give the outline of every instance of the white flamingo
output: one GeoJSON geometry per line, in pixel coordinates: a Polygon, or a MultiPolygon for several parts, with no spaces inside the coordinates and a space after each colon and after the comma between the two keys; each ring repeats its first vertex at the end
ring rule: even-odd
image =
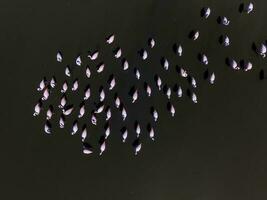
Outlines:
{"type": "Polygon", "coordinates": [[[205,7],[207,8],[203,8],[203,17],[206,19],[210,16],[211,10],[209,7],[205,7]]]}
{"type": "Polygon", "coordinates": [[[105,150],[106,148],[106,144],[104,140],[100,146],[100,151],[99,155],[101,156],[105,150]]]}
{"type": "Polygon", "coordinates": [[[72,91],[76,91],[78,89],[79,83],[78,85],[78,80],[77,79],[73,82],[72,91]]]}
{"type": "Polygon", "coordinates": [[[113,34],[109,36],[106,38],[106,43],[108,44],[112,44],[115,38],[115,35],[113,34]]]}
{"type": "Polygon", "coordinates": [[[76,121],[73,123],[71,135],[73,135],[77,133],[78,129],[78,122],[76,121]]]}
{"type": "Polygon", "coordinates": [[[78,56],[75,61],[75,62],[77,66],[81,66],[82,62],[81,58],[82,57],[78,56]]]}
{"type": "Polygon", "coordinates": [[[250,2],[245,8],[246,13],[249,14],[253,11],[254,6],[252,2],[250,2]]]}
{"type": "Polygon", "coordinates": [[[210,84],[214,84],[215,80],[215,73],[213,72],[210,76],[209,80],[210,84]]]}
{"type": "Polygon", "coordinates": [[[112,113],[111,115],[111,109],[109,107],[106,112],[106,121],[108,121],[111,117],[112,113]]]}
{"type": "Polygon", "coordinates": [[[61,98],[60,103],[58,107],[60,108],[64,108],[65,104],[66,106],[67,100],[67,99],[65,95],[64,94],[61,98]]]}
{"type": "Polygon", "coordinates": [[[42,104],[43,103],[39,102],[35,105],[34,110],[33,116],[38,116],[39,115],[41,110],[42,104]]]}
{"type": "Polygon", "coordinates": [[[59,51],[58,50],[56,57],[56,58],[58,62],[62,62],[63,58],[62,53],[59,51]]]}
{"type": "Polygon", "coordinates": [[[117,59],[121,57],[122,53],[121,47],[120,49],[119,47],[116,51],[114,56],[116,57],[114,58],[118,58],[117,59]]]}
{"type": "Polygon", "coordinates": [[[50,81],[50,84],[51,88],[55,88],[56,84],[56,81],[54,76],[53,76],[50,81]]]}
{"type": "Polygon", "coordinates": [[[177,92],[177,94],[179,98],[182,97],[183,93],[181,86],[179,86],[177,92]]]}
{"type": "Polygon", "coordinates": [[[97,73],[99,73],[103,72],[104,68],[105,68],[105,64],[103,63],[97,66],[97,73]]]}
{"type": "Polygon", "coordinates": [[[182,46],[179,44],[177,48],[177,54],[180,56],[182,56],[183,50],[182,46]]]}
{"type": "Polygon", "coordinates": [[[140,123],[137,123],[135,129],[137,135],[137,139],[139,137],[141,132],[141,128],[139,124],[140,123]]]}
{"type": "Polygon", "coordinates": [[[59,121],[59,126],[60,128],[64,128],[65,124],[65,120],[64,115],[61,115],[59,121]]]}
{"type": "Polygon", "coordinates": [[[167,59],[165,57],[164,59],[163,66],[165,70],[168,70],[169,68],[169,63],[167,59]]]}
{"type": "Polygon", "coordinates": [[[99,54],[99,53],[100,52],[97,51],[93,52],[93,53],[88,55],[88,56],[90,59],[91,60],[96,60],[98,58],[99,54]]]}
{"type": "Polygon", "coordinates": [[[149,44],[150,48],[154,48],[155,44],[155,40],[152,38],[149,39],[149,44]]]}
{"type": "Polygon", "coordinates": [[[146,60],[148,58],[148,54],[146,50],[142,50],[141,55],[143,60],[146,60]]]}
{"type": "Polygon", "coordinates": [[[46,119],[49,120],[52,118],[53,114],[53,107],[54,106],[50,105],[46,113],[46,119]]]}
{"type": "Polygon", "coordinates": [[[85,89],[84,100],[85,100],[89,99],[91,95],[91,91],[90,87],[87,87],[86,91],[85,89]]]}
{"type": "Polygon", "coordinates": [[[86,67],[86,70],[85,74],[86,72],[86,77],[89,78],[90,78],[91,74],[91,72],[89,66],[86,67]]]}
{"type": "Polygon", "coordinates": [[[123,70],[127,70],[129,68],[129,64],[127,60],[124,60],[123,63],[123,70]]]}
{"type": "Polygon", "coordinates": [[[66,66],[65,71],[65,75],[69,77],[71,76],[71,71],[69,67],[70,66],[66,66]]]}
{"type": "Polygon", "coordinates": [[[126,140],[128,135],[128,130],[126,128],[123,130],[122,137],[122,141],[124,144],[126,140]]]}
{"type": "Polygon", "coordinates": [[[44,128],[45,133],[50,134],[51,134],[51,123],[48,121],[46,121],[44,128]]]}
{"type": "Polygon", "coordinates": [[[65,81],[62,86],[61,93],[65,93],[68,89],[68,85],[67,81],[65,81]]]}
{"type": "Polygon", "coordinates": [[[136,89],[133,94],[132,97],[132,103],[136,103],[135,102],[138,98],[138,90],[136,89]]]}
{"type": "Polygon", "coordinates": [[[48,99],[50,94],[50,92],[48,88],[45,88],[43,93],[42,100],[44,101],[48,99]]]}
{"type": "Polygon", "coordinates": [[[70,107],[66,109],[64,108],[63,107],[63,111],[62,109],[64,115],[66,115],[66,116],[71,114],[74,108],[75,107],[71,106],[70,107]]]}
{"type": "Polygon", "coordinates": [[[150,137],[153,142],[154,140],[155,135],[153,127],[151,127],[149,133],[149,137],[150,137]]]}
{"type": "Polygon", "coordinates": [[[142,145],[140,142],[137,146],[136,144],[135,151],[135,155],[136,155],[140,152],[142,145]]]}
{"type": "Polygon", "coordinates": [[[81,134],[82,142],[84,142],[87,136],[87,129],[85,125],[84,127],[81,134]]]}
{"type": "Polygon", "coordinates": [[[46,86],[46,78],[44,77],[39,84],[38,89],[37,87],[37,91],[42,91],[46,86]]]}
{"type": "Polygon", "coordinates": [[[82,118],[84,116],[85,112],[85,105],[83,104],[80,108],[78,118],[82,118]]]}

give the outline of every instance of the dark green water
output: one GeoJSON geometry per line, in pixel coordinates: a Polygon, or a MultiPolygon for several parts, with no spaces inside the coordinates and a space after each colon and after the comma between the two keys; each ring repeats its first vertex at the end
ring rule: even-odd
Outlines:
{"type": "MultiPolygon", "coordinates": [[[[2,199],[155,199],[222,200],[229,199],[255,200],[267,198],[266,147],[267,137],[266,108],[267,96],[267,81],[259,81],[259,71],[266,68],[266,60],[259,57],[251,50],[251,43],[267,40],[266,15],[267,1],[255,1],[255,11],[250,15],[241,14],[237,11],[241,1],[154,1],[150,0],[136,1],[79,1],[47,1],[43,2],[29,1],[4,1],[0,3],[1,31],[0,35],[2,80],[4,92],[1,99],[2,105],[1,117],[2,123],[1,177],[2,199]],[[94,67],[97,63],[90,64],[93,74],[89,82],[84,75],[85,66],[75,69],[73,78],[79,78],[83,87],[90,82],[94,96],[100,86],[105,84],[111,72],[119,79],[115,90],[122,94],[124,101],[129,108],[127,120],[125,124],[130,130],[127,144],[122,144],[119,129],[123,126],[119,112],[114,112],[111,135],[107,143],[107,149],[101,158],[96,153],[89,157],[81,154],[80,135],[70,136],[70,128],[74,117],[68,120],[64,130],[54,129],[51,136],[45,135],[43,129],[44,113],[38,118],[32,118],[33,108],[40,96],[35,89],[43,76],[49,78],[54,74],[60,86],[65,79],[64,70],[66,64],[73,64],[75,56],[80,52],[84,57],[87,51],[97,49],[101,52],[100,59],[107,63],[104,75],[96,75],[94,67]],[[190,88],[189,84],[178,76],[175,70],[176,65],[185,66],[197,80],[199,86],[196,92],[200,102],[195,106],[187,96],[180,99],[173,96],[171,100],[176,109],[176,116],[172,119],[166,109],[167,97],[157,93],[153,79],[154,74],[159,74],[167,85],[181,84],[184,89],[190,88]],[[153,105],[158,109],[160,117],[155,127],[156,139],[154,143],[142,132],[142,149],[139,156],[134,156],[131,144],[134,138],[133,122],[138,119],[143,127],[152,120],[148,110],[153,105]],[[138,67],[142,73],[141,82],[137,82],[133,73],[122,72],[120,63],[113,58],[112,49],[104,44],[104,38],[113,31],[116,35],[115,48],[118,44],[123,50],[123,54],[129,61],[132,72],[134,67],[138,67]],[[145,98],[143,90],[136,104],[130,105],[127,94],[131,86],[143,88],[143,80],[150,82],[155,96],[150,99],[145,98]],[[250,72],[234,72],[225,65],[227,55],[238,60],[246,58],[253,62],[255,68],[250,72]],[[216,73],[216,84],[212,87],[203,78],[203,73],[206,69],[196,60],[199,52],[205,52],[209,58],[208,68],[216,73]],[[150,36],[156,39],[156,46],[149,54],[149,59],[145,62],[140,59],[136,52],[145,46],[150,36]],[[218,42],[218,37],[222,34],[227,34],[231,40],[231,46],[223,49],[218,42]],[[184,55],[180,59],[172,52],[172,45],[177,42],[184,46],[184,55]],[[200,19],[200,9],[204,6],[210,6],[212,10],[211,17],[207,20],[200,19]],[[226,15],[231,21],[230,26],[226,27],[219,26],[216,21],[218,15],[226,15]],[[200,39],[194,43],[186,37],[192,29],[200,29],[200,39]],[[168,72],[164,71],[160,65],[161,56],[167,57],[171,65],[168,72]],[[65,62],[58,64],[54,57],[58,49],[62,50],[65,62]]],[[[104,123],[101,119],[98,127],[88,127],[89,135],[88,140],[97,148],[97,140],[102,133],[104,123]]],[[[51,96],[50,103],[58,105],[59,91],[51,96]]],[[[79,96],[70,95],[70,99],[77,105],[80,101],[79,96]]],[[[94,97],[87,106],[91,108],[98,97],[94,97]]],[[[111,105],[114,96],[108,96],[107,103],[111,105]]],[[[81,123],[89,122],[88,115],[81,123]]],[[[58,113],[52,122],[57,124],[58,113]]]]}

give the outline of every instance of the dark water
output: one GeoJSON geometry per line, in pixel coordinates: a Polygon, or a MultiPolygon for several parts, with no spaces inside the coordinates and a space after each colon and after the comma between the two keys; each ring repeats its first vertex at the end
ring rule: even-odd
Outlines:
{"type": "MultiPolygon", "coordinates": [[[[1,196],[5,199],[188,199],[196,200],[244,199],[267,199],[266,151],[267,131],[266,117],[267,111],[267,82],[259,80],[259,71],[266,68],[266,60],[259,57],[251,50],[251,43],[267,40],[266,11],[267,3],[263,1],[255,1],[255,12],[250,15],[241,14],[237,11],[241,1],[154,1],[150,0],[138,1],[83,1],[16,1],[2,2],[0,7],[1,27],[0,39],[1,43],[1,65],[4,94],[1,99],[2,142],[1,171],[1,196]],[[126,145],[122,145],[119,130],[123,125],[119,113],[115,112],[112,121],[112,132],[107,145],[107,150],[101,158],[95,154],[88,157],[81,154],[80,135],[70,136],[70,129],[73,118],[69,119],[65,130],[55,129],[50,137],[43,133],[44,111],[38,119],[32,117],[33,107],[40,96],[35,89],[43,76],[49,78],[55,74],[60,85],[64,80],[64,67],[68,64],[73,64],[75,56],[81,52],[83,57],[88,50],[99,49],[102,53],[99,58],[107,63],[104,75],[96,75],[94,69],[97,62],[90,64],[93,74],[92,79],[86,81],[84,74],[85,65],[82,70],[77,67],[74,71],[73,79],[79,77],[82,84],[90,83],[94,95],[98,94],[97,89],[106,82],[111,72],[119,79],[116,90],[123,96],[124,101],[129,108],[127,120],[125,124],[129,129],[129,139],[126,145]],[[173,119],[166,110],[167,98],[157,92],[153,80],[154,74],[159,74],[167,85],[181,84],[184,89],[190,88],[189,84],[178,76],[175,70],[176,65],[184,66],[196,77],[199,86],[196,91],[200,102],[195,106],[186,96],[180,99],[173,96],[171,100],[176,109],[176,115],[173,119]],[[141,136],[143,145],[140,155],[134,157],[131,143],[134,138],[133,123],[138,118],[143,129],[147,123],[152,121],[149,111],[151,104],[157,108],[160,116],[159,121],[155,126],[156,140],[153,144],[144,131],[141,136]],[[142,87],[144,79],[151,83],[155,96],[150,99],[144,98],[143,92],[135,105],[129,103],[127,94],[131,86],[142,87]],[[118,45],[122,47],[124,56],[129,60],[131,72],[135,66],[142,72],[141,82],[137,82],[133,73],[127,73],[121,70],[120,63],[113,58],[112,51],[118,45]],[[225,65],[225,59],[228,55],[238,60],[245,58],[253,61],[254,67],[250,73],[234,72],[225,65]],[[206,69],[197,60],[198,52],[205,52],[209,58],[208,68],[216,73],[216,84],[212,87],[203,78],[203,73],[206,69]],[[146,45],[147,39],[152,36],[156,41],[156,48],[149,52],[149,59],[145,62],[141,61],[136,52],[146,45]],[[223,49],[218,42],[220,34],[227,34],[231,40],[231,46],[223,49]],[[183,44],[184,56],[179,58],[172,52],[172,46],[175,42],[183,44]],[[213,12],[208,20],[200,19],[200,8],[209,5],[213,12]],[[111,49],[104,44],[104,38],[113,31],[116,35],[116,42],[111,49]],[[226,27],[219,26],[216,20],[219,15],[226,15],[231,21],[230,26],[226,27]],[[194,43],[186,36],[193,29],[200,29],[200,39],[194,43]],[[171,64],[168,72],[164,71],[160,65],[160,56],[166,56],[171,64]],[[56,63],[55,56],[59,48],[64,54],[64,64],[56,63]]],[[[97,147],[97,140],[102,133],[104,123],[101,119],[98,127],[89,127],[89,141],[97,147]]],[[[59,91],[51,96],[50,103],[58,104],[59,91]]],[[[79,96],[73,95],[69,98],[77,105],[80,101],[79,96]]],[[[112,104],[113,96],[108,96],[107,103],[112,104]]],[[[96,97],[87,106],[91,109],[96,97]]],[[[58,113],[52,122],[57,124],[58,113]]],[[[81,123],[89,122],[88,116],[81,123]]]]}

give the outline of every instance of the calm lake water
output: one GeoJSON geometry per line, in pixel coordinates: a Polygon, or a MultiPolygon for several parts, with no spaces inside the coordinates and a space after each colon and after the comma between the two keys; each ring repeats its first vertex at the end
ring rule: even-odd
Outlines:
{"type": "MultiPolygon", "coordinates": [[[[150,0],[136,1],[105,1],[101,0],[75,1],[50,1],[40,2],[28,1],[1,2],[0,15],[2,20],[0,37],[1,45],[2,89],[3,87],[1,119],[2,146],[1,185],[3,199],[118,199],[137,200],[148,199],[222,200],[246,200],[267,199],[267,175],[266,171],[267,157],[267,125],[266,121],[267,111],[267,80],[259,80],[260,69],[266,70],[266,61],[255,54],[251,48],[252,43],[267,40],[266,1],[255,1],[255,10],[250,16],[238,11],[241,1],[213,1],[209,0],[171,1],[150,0]],[[113,73],[117,79],[117,86],[106,99],[106,103],[113,106],[113,98],[115,91],[120,94],[128,110],[128,119],[122,124],[120,113],[114,110],[111,126],[112,131],[107,143],[107,148],[102,157],[98,156],[98,139],[104,132],[104,115],[99,118],[98,127],[88,126],[89,135],[88,140],[94,147],[95,153],[91,156],[86,156],[81,153],[81,142],[80,135],[70,136],[71,125],[75,117],[68,117],[65,130],[54,127],[52,136],[45,135],[43,130],[45,111],[37,118],[32,118],[33,108],[40,96],[36,88],[42,77],[51,78],[53,74],[57,79],[58,85],[45,108],[50,104],[57,106],[61,95],[59,89],[65,79],[64,68],[69,64],[73,70],[73,76],[68,80],[70,84],[75,78],[79,78],[81,87],[77,94],[68,94],[69,101],[79,106],[85,84],[91,84],[92,98],[86,105],[88,109],[86,115],[80,122],[89,124],[89,112],[98,100],[98,89],[102,84],[106,89],[108,77],[113,73]],[[196,78],[198,85],[196,91],[199,103],[195,105],[186,95],[180,99],[174,94],[170,100],[176,108],[176,114],[173,119],[166,109],[167,97],[157,91],[153,77],[157,73],[168,86],[181,85],[184,91],[191,88],[187,81],[177,75],[176,65],[183,66],[196,78]],[[237,60],[248,59],[253,63],[253,70],[249,72],[235,72],[225,65],[225,57],[232,57],[237,60]],[[142,130],[141,136],[142,150],[138,156],[134,156],[132,145],[135,135],[133,127],[135,119],[140,122],[142,130]],[[112,51],[119,46],[123,49],[123,56],[128,59],[130,66],[128,73],[122,70],[121,62],[114,59],[112,51]],[[216,84],[212,86],[202,76],[207,68],[216,73],[216,84]],[[134,86],[140,89],[139,99],[133,106],[127,93],[134,86]],[[98,61],[91,63],[86,57],[87,51],[99,49],[100,57],[98,61]],[[225,49],[218,43],[219,35],[226,34],[230,37],[231,45],[225,49]],[[173,53],[172,46],[176,43],[182,43],[185,54],[180,58],[173,53]],[[231,21],[228,27],[219,26],[216,20],[219,15],[226,15],[231,21]],[[208,5],[212,10],[211,16],[206,20],[200,18],[200,9],[208,5]],[[156,135],[153,143],[145,130],[147,123],[153,123],[156,135]],[[209,65],[205,67],[198,62],[197,55],[202,52],[209,57],[209,65]],[[143,88],[144,80],[152,85],[152,98],[146,98],[143,88]],[[122,144],[120,130],[124,126],[128,127],[129,133],[127,144],[122,144]],[[192,29],[200,30],[200,39],[194,42],[187,37],[192,29]],[[147,61],[142,61],[136,52],[146,47],[150,56],[147,61]],[[103,75],[96,74],[95,67],[101,60],[107,64],[103,75]],[[157,108],[159,115],[159,122],[155,124],[150,114],[150,106],[157,108]],[[105,37],[112,33],[117,34],[113,46],[105,45],[105,37]],[[166,57],[170,63],[170,69],[166,72],[160,64],[161,57],[166,57]],[[80,68],[74,66],[74,59],[78,54],[82,55],[84,65],[80,68]],[[62,64],[57,63],[55,57],[57,50],[61,50],[65,58],[62,64]],[[84,74],[86,63],[92,68],[92,78],[87,80],[84,74]],[[148,37],[155,37],[156,45],[152,51],[147,46],[148,37]],[[141,81],[136,81],[133,70],[136,66],[141,71],[141,81]]],[[[58,111],[51,122],[57,126],[59,115],[58,111]]]]}

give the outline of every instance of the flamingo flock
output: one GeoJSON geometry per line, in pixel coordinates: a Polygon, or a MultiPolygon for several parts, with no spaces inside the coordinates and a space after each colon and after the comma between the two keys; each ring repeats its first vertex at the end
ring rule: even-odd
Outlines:
{"type": "MultiPolygon", "coordinates": [[[[163,83],[163,81],[158,74],[153,74],[155,83],[149,83],[141,73],[140,68],[135,68],[131,71],[131,66],[123,54],[123,48],[117,47],[112,50],[114,59],[121,60],[122,65],[121,69],[129,74],[133,72],[137,82],[143,80],[144,88],[133,87],[130,91],[130,97],[124,100],[118,91],[115,92],[113,105],[108,105],[105,101],[106,97],[111,95],[111,91],[117,90],[116,85],[119,78],[111,74],[107,82],[107,87],[100,87],[98,93],[99,102],[96,103],[95,107],[90,110],[86,109],[87,102],[90,101],[92,92],[90,85],[85,85],[76,77],[73,82],[69,82],[67,78],[72,76],[74,70],[83,70],[84,76],[89,80],[94,74],[90,66],[85,64],[87,60],[92,61],[98,61],[101,53],[97,50],[93,51],[86,56],[79,55],[74,58],[76,67],[67,66],[63,66],[64,60],[64,55],[62,51],[56,52],[56,60],[63,69],[66,79],[60,84],[57,83],[57,79],[53,76],[49,81],[44,76],[38,84],[37,90],[41,95],[34,108],[33,116],[37,117],[43,111],[46,116],[44,124],[44,132],[49,135],[53,133],[53,127],[57,126],[63,130],[69,116],[74,114],[74,110],[78,110],[78,115],[72,123],[72,127],[70,133],[72,135],[80,134],[82,150],[83,154],[89,155],[96,152],[101,156],[106,150],[109,138],[112,133],[111,123],[112,113],[115,109],[120,110],[122,123],[128,119],[132,121],[133,126],[129,127],[123,126],[121,130],[121,137],[122,143],[126,143],[129,129],[133,129],[135,136],[133,143],[134,156],[141,152],[142,144],[140,134],[145,132],[147,136],[152,142],[156,140],[157,133],[155,129],[155,124],[159,122],[159,113],[155,107],[150,105],[150,110],[151,118],[154,124],[148,123],[146,131],[142,128],[138,119],[134,119],[129,116],[127,112],[126,101],[135,104],[139,99],[139,94],[141,90],[145,90],[146,98],[150,98],[154,95],[166,95],[167,99],[167,110],[171,117],[175,117],[176,110],[171,101],[174,95],[179,98],[182,98],[184,93],[182,86],[177,84],[173,87],[163,83]],[[88,140],[87,126],[98,126],[98,120],[102,117],[104,112],[104,119],[107,123],[104,127],[103,133],[99,135],[99,145],[93,147],[88,140]],[[68,94],[77,92],[82,86],[83,94],[80,105],[76,106],[68,101],[68,94]],[[58,98],[59,105],[52,105],[44,106],[48,101],[49,97],[54,93],[54,90],[59,90],[61,94],[58,98]],[[61,113],[58,120],[58,125],[52,124],[51,120],[56,112],[61,113]],[[79,120],[83,118],[89,118],[89,124],[80,124],[79,120]],[[157,88],[158,92],[152,91],[152,84],[157,88]]],[[[191,87],[188,93],[193,104],[197,104],[199,100],[197,94],[198,82],[196,78],[191,75],[185,67],[178,67],[177,72],[180,77],[187,79],[191,87]]],[[[253,65],[251,61],[247,60],[237,61],[233,58],[227,57],[227,65],[234,70],[242,70],[245,72],[252,70],[253,65]]],[[[157,40],[154,38],[149,38],[146,47],[137,52],[141,60],[145,61],[149,59],[150,51],[157,47],[157,40]]],[[[254,44],[256,53],[263,58],[266,56],[267,49],[265,41],[258,45],[254,44]]],[[[106,46],[112,46],[118,39],[114,33],[107,36],[104,40],[106,46]]],[[[251,14],[254,8],[253,2],[246,4],[242,4],[242,13],[251,14]]],[[[201,51],[198,56],[200,63],[206,66],[209,65],[208,55],[201,51]]],[[[210,7],[204,7],[200,12],[202,17],[206,20],[213,14],[210,7]]],[[[221,35],[219,41],[223,47],[230,47],[230,38],[226,35],[221,35]]],[[[202,39],[198,29],[194,29],[189,34],[190,38],[194,41],[202,39]]],[[[218,16],[218,23],[224,26],[230,26],[230,20],[225,16],[218,16]]],[[[175,54],[180,57],[184,55],[182,44],[175,44],[174,47],[175,54]]],[[[96,65],[96,74],[104,73],[105,69],[105,62],[103,61],[96,65]]],[[[163,70],[168,71],[171,66],[167,58],[163,57],[161,63],[163,70]]],[[[216,77],[214,72],[208,73],[208,82],[214,86],[216,77]]]]}

